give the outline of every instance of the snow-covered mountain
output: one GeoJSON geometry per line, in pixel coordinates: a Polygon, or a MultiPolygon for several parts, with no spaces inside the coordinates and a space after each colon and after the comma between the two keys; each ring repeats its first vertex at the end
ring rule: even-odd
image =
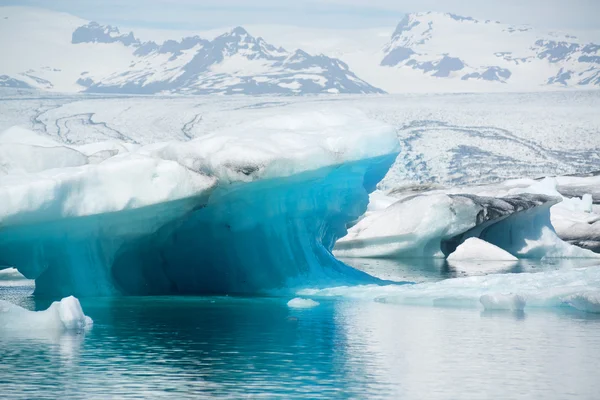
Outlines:
{"type": "Polygon", "coordinates": [[[261,25],[206,32],[168,32],[140,30],[140,34],[88,21],[71,15],[27,7],[0,7],[0,53],[4,58],[0,66],[0,87],[30,88],[66,92],[134,93],[139,94],[170,93],[203,94],[212,93],[235,94],[379,93],[428,92],[473,92],[557,90],[561,88],[600,89],[600,48],[599,41],[564,33],[538,31],[528,26],[516,26],[449,14],[431,12],[407,14],[396,28],[349,30],[322,29],[261,25]],[[261,38],[277,38],[277,47],[261,38]]]}
{"type": "Polygon", "coordinates": [[[541,33],[528,26],[513,26],[490,20],[482,21],[457,15],[428,12],[406,15],[398,25],[383,50],[380,66],[394,71],[400,80],[407,80],[415,75],[442,85],[449,80],[463,82],[476,81],[493,84],[497,86],[508,85],[512,89],[548,86],[591,86],[600,87],[600,45],[582,42],[575,36],[562,33],[541,33]]]}
{"type": "Polygon", "coordinates": [[[2,34],[2,53],[9,55],[10,65],[0,67],[0,86],[65,91],[79,91],[109,93],[151,94],[162,93],[206,94],[210,93],[243,94],[376,93],[384,92],[358,78],[342,61],[322,55],[314,56],[300,49],[291,51],[271,45],[261,38],[250,35],[244,28],[238,27],[211,40],[194,36],[157,43],[153,41],[142,42],[133,32],[123,33],[116,27],[81,20],[71,16],[42,10],[17,7],[0,8],[0,32],[12,32],[11,43],[5,43],[7,36],[2,34]],[[39,57],[29,55],[22,59],[22,53],[36,52],[44,47],[39,57]],[[64,23],[56,27],[58,19],[64,23]]]}

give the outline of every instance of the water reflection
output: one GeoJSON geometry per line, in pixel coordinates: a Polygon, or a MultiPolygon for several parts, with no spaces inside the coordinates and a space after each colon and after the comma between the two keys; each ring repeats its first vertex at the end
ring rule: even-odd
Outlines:
{"type": "Polygon", "coordinates": [[[532,273],[553,270],[578,268],[598,265],[599,261],[595,259],[545,259],[541,260],[529,259],[523,259],[516,261],[479,261],[459,260],[448,262],[442,258],[419,258],[397,259],[373,258],[339,258],[345,263],[355,268],[366,272],[381,279],[395,281],[408,281],[418,283],[440,281],[445,279],[468,276],[477,276],[502,273],[532,273]]]}
{"type": "Polygon", "coordinates": [[[596,373],[600,359],[600,319],[569,318],[554,312],[518,313],[403,306],[347,300],[324,300],[317,308],[290,310],[282,298],[173,298],[154,298],[88,299],[82,301],[83,309],[96,321],[93,329],[85,335],[62,334],[55,336],[23,335],[0,336],[0,391],[5,398],[63,397],[68,398],[128,398],[174,396],[178,398],[250,398],[267,395],[282,398],[477,398],[514,398],[529,392],[533,398],[591,398],[600,388],[596,373]]]}

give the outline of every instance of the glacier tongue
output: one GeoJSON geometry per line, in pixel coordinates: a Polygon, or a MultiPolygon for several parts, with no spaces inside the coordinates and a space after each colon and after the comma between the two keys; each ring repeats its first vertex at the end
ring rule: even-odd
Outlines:
{"type": "MultiPolygon", "coordinates": [[[[89,160],[83,165],[58,166],[42,162],[41,171],[8,171],[0,180],[0,258],[4,265],[13,266],[30,279],[36,279],[36,293],[54,296],[136,294],[253,292],[328,282],[370,282],[374,279],[339,262],[330,254],[334,242],[346,233],[346,224],[364,214],[369,194],[383,177],[393,162],[399,149],[393,129],[352,110],[333,113],[300,109],[209,134],[188,142],[155,143],[141,147],[106,143],[95,146],[57,146],[51,148],[76,151],[89,160]],[[103,153],[93,160],[90,155],[103,153]]],[[[35,146],[40,141],[32,135],[33,140],[23,146],[35,146]]]]}

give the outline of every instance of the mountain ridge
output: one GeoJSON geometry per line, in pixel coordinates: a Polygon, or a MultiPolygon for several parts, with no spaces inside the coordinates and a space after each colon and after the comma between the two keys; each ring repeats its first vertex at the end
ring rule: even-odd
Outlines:
{"type": "Polygon", "coordinates": [[[64,14],[24,7],[0,7],[0,30],[18,33],[19,41],[0,40],[0,51],[8,56],[0,71],[0,87],[27,88],[63,92],[146,94],[353,94],[419,92],[471,92],[560,90],[564,88],[600,89],[600,45],[563,33],[543,33],[530,26],[508,24],[449,13],[427,12],[407,14],[386,38],[380,32],[370,31],[364,34],[377,34],[381,39],[358,38],[345,32],[337,34],[349,37],[329,37],[334,31],[310,36],[310,30],[298,28],[291,41],[273,31],[253,36],[243,27],[236,27],[207,39],[201,35],[191,33],[179,39],[143,40],[133,32],[64,14]],[[279,42],[277,47],[262,38],[276,36],[279,42]]]}

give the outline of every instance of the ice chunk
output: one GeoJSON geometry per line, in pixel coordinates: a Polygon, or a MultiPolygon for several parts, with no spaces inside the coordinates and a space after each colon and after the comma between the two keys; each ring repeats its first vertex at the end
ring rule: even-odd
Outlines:
{"type": "Polygon", "coordinates": [[[480,297],[480,301],[486,310],[505,310],[520,311],[524,309],[526,304],[525,298],[519,295],[513,294],[487,294],[480,297]]]}
{"type": "Polygon", "coordinates": [[[92,319],[84,314],[78,299],[72,296],[70,296],[51,304],[49,308],[43,311],[30,311],[6,301],[0,299],[0,330],[12,331],[17,330],[41,330],[76,331],[91,327],[93,323],[92,319]]]}
{"type": "Polygon", "coordinates": [[[310,308],[318,306],[320,303],[315,301],[311,299],[301,298],[298,297],[291,300],[287,303],[288,307],[293,308],[310,308]]]}
{"type": "Polygon", "coordinates": [[[477,237],[505,250],[515,256],[529,258],[556,257],[597,257],[594,253],[576,247],[562,241],[555,233],[550,222],[549,208],[561,199],[542,195],[524,194],[501,198],[485,197],[465,194],[451,195],[436,193],[405,198],[380,211],[374,212],[366,216],[350,229],[348,235],[336,242],[335,255],[342,257],[440,257],[451,253],[468,238],[477,237]]]}
{"type": "Polygon", "coordinates": [[[6,268],[0,270],[0,281],[11,281],[26,280],[27,278],[20,273],[16,268],[6,268]]]}
{"type": "Polygon", "coordinates": [[[457,247],[455,251],[449,255],[447,261],[474,260],[510,261],[519,261],[516,257],[504,250],[480,239],[475,237],[472,237],[467,239],[457,247]]]}
{"type": "Polygon", "coordinates": [[[467,239],[452,253],[448,256],[447,260],[450,267],[452,269],[466,275],[477,275],[493,273],[507,272],[514,268],[518,263],[518,259],[511,254],[489,243],[475,237],[467,239]]]}
{"type": "Polygon", "coordinates": [[[394,129],[354,111],[335,111],[294,110],[207,134],[187,142],[154,143],[139,148],[122,144],[126,151],[111,143],[78,147],[84,156],[93,158],[92,164],[0,176],[0,260],[36,280],[36,293],[58,296],[70,294],[83,295],[257,292],[323,282],[376,282],[375,278],[346,266],[331,255],[331,249],[338,238],[346,233],[346,226],[365,212],[369,195],[383,177],[396,157],[399,147],[394,129]]]}
{"type": "Polygon", "coordinates": [[[568,296],[563,299],[564,302],[572,307],[582,311],[593,313],[600,313],[600,291],[589,291],[585,292],[578,293],[568,296]]]}
{"type": "Polygon", "coordinates": [[[483,302],[490,307],[516,307],[525,300],[528,309],[539,307],[562,307],[566,304],[592,313],[598,304],[598,293],[600,293],[600,265],[586,268],[557,270],[535,273],[496,274],[481,276],[448,279],[437,282],[397,285],[363,285],[352,287],[345,286],[322,289],[307,289],[298,291],[297,295],[315,298],[335,296],[379,301],[387,303],[472,308],[480,306],[483,302]],[[487,296],[482,300],[482,296],[487,296]]]}

